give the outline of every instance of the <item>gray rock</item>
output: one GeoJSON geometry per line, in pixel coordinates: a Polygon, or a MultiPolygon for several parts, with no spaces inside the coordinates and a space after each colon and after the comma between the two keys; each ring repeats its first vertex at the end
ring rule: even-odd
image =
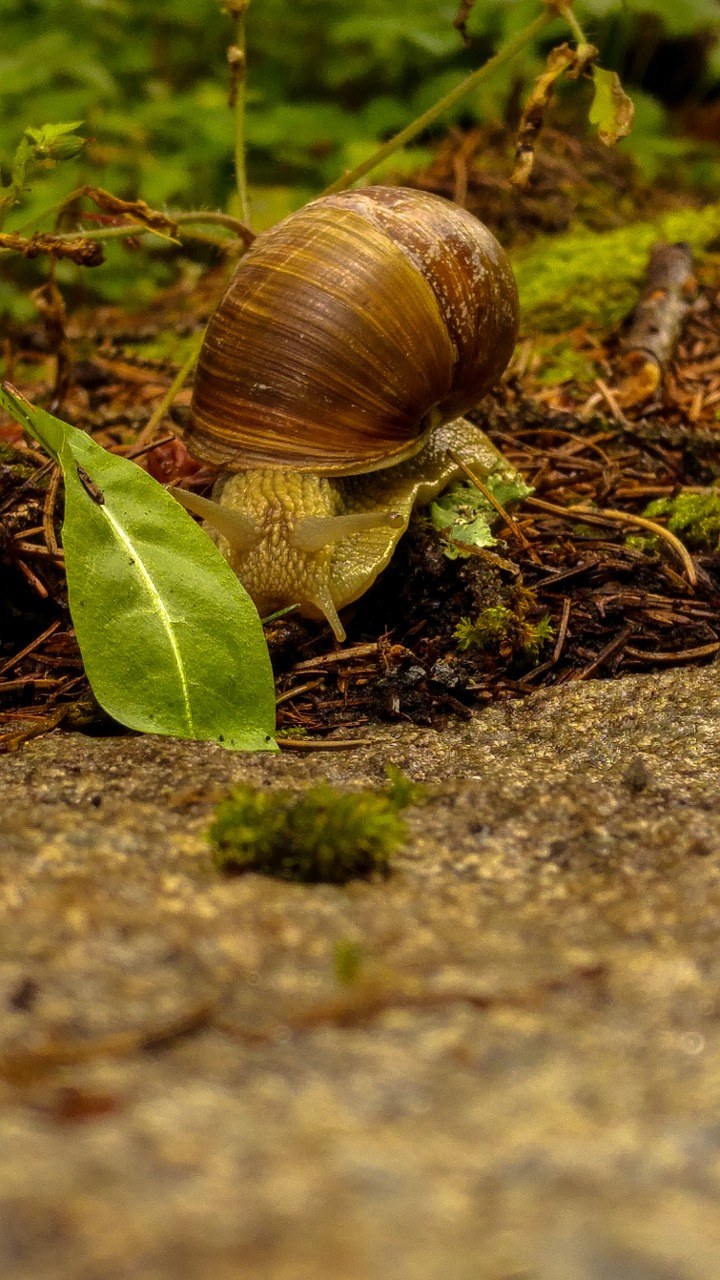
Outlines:
{"type": "Polygon", "coordinates": [[[720,1274],[720,692],[716,667],[568,686],[487,710],[441,734],[406,726],[372,728],[356,752],[240,757],[209,746],[142,737],[94,739],[56,733],[0,760],[0,1099],[0,1275],[6,1280],[498,1280],[713,1280],[720,1274]],[[205,834],[214,802],[235,780],[302,787],[321,777],[348,788],[380,783],[389,760],[430,787],[429,804],[410,812],[411,837],[389,880],[336,887],[291,885],[256,876],[224,880],[211,866],[205,834]],[[345,986],[334,975],[335,948],[348,940],[362,950],[359,979],[345,986]]]}

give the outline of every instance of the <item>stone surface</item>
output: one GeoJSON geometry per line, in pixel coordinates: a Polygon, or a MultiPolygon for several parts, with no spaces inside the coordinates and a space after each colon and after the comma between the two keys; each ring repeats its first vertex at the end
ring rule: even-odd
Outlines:
{"type": "Polygon", "coordinates": [[[715,1280],[720,1270],[720,696],[717,666],[567,687],[490,709],[442,734],[404,726],[373,729],[371,745],[349,752],[237,757],[208,746],[137,737],[94,739],[57,733],[0,760],[0,1274],[4,1280],[584,1280],[715,1280]],[[290,885],[257,876],[224,880],[212,868],[204,835],[214,800],[235,780],[302,786],[319,777],[352,787],[381,781],[388,760],[431,787],[428,805],[410,812],[411,838],[388,881],[335,887],[290,885]],[[346,986],[335,975],[335,949],[349,941],[361,949],[360,976],[346,986]]]}

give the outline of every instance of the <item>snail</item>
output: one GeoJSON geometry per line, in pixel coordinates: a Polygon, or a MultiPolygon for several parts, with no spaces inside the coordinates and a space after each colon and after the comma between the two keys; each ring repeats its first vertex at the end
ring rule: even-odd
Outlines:
{"type": "Polygon", "coordinates": [[[192,456],[222,469],[211,499],[175,490],[182,503],[202,518],[262,615],[295,603],[306,617],[328,621],[338,641],[346,637],[338,612],[365,592],[387,564],[416,504],[428,503],[461,473],[461,461],[484,478],[504,461],[480,430],[461,418],[502,373],[512,353],[517,331],[517,290],[506,254],[486,227],[467,212],[440,197],[412,190],[376,186],[319,198],[258,237],[242,261],[209,324],[202,346],[185,440],[192,456]]]}

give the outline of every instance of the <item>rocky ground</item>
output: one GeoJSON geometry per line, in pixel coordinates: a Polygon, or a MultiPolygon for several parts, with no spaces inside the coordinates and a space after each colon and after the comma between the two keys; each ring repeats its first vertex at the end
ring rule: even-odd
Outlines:
{"type": "Polygon", "coordinates": [[[717,665],[698,669],[567,685],[493,707],[444,731],[380,727],[355,751],[239,757],[208,746],[139,737],[92,738],[56,732],[0,759],[3,806],[0,873],[0,1272],[5,1280],[505,1280],[713,1280],[720,1268],[720,826],[720,696],[717,665]],[[381,781],[389,760],[429,787],[428,803],[410,811],[411,837],[389,880],[336,887],[292,885],[257,876],[225,879],[211,865],[205,834],[214,801],[234,779],[299,786],[323,777],[348,788],[381,781]]]}

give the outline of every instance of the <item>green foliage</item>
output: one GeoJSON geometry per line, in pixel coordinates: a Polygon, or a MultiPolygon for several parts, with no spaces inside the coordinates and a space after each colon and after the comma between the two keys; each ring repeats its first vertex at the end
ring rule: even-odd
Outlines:
{"type": "Polygon", "coordinates": [[[699,210],[689,209],[667,214],[654,221],[637,222],[606,233],[575,232],[536,241],[527,253],[515,257],[514,265],[520,293],[522,322],[529,328],[538,328],[547,332],[561,332],[585,322],[599,329],[611,329],[621,321],[637,301],[638,289],[643,280],[651,247],[658,240],[687,241],[695,254],[701,256],[720,233],[720,202],[699,210]]]}
{"type": "Polygon", "coordinates": [[[84,145],[85,140],[75,135],[82,122],[77,121],[69,123],[46,124],[39,128],[27,127],[15,151],[10,167],[8,181],[0,183],[0,226],[12,208],[21,204],[32,183],[41,173],[54,169],[59,161],[71,159],[79,155],[84,145]]]}
{"type": "MultiPolygon", "coordinates": [[[[477,488],[464,480],[457,483],[430,506],[430,517],[434,527],[453,541],[444,550],[449,559],[471,554],[470,548],[485,548],[494,546],[496,541],[491,528],[498,518],[497,510],[477,488]],[[469,549],[465,553],[462,548],[452,544],[462,543],[469,549]]],[[[509,476],[505,463],[502,468],[491,474],[486,481],[486,487],[505,510],[534,492],[518,474],[509,476]]]]}
{"type": "Polygon", "coordinates": [[[258,613],[228,565],[207,536],[161,486],[134,463],[106,452],[84,433],[39,410],[5,388],[0,390],[0,404],[38,440],[62,467],[65,490],[63,537],[70,609],[88,678],[99,704],[119,722],[139,731],[215,741],[232,750],[273,750],[274,683],[258,613]]]}
{"type": "Polygon", "coordinates": [[[302,793],[288,790],[258,790],[247,785],[238,786],[227,800],[219,805],[208,834],[214,849],[214,862],[219,869],[237,872],[255,871],[287,880],[341,884],[376,873],[389,874],[391,856],[405,841],[407,832],[399,811],[413,801],[412,785],[396,770],[392,773],[389,789],[345,793],[323,782],[302,793]]]}
{"type": "Polygon", "coordinates": [[[462,618],[455,629],[454,636],[461,652],[475,649],[489,653],[499,653],[508,657],[518,653],[531,660],[536,661],[541,651],[554,637],[554,629],[550,616],[546,615],[533,625],[525,616],[522,606],[515,611],[502,604],[487,607],[473,620],[462,618]]]}
{"type": "MultiPolygon", "coordinates": [[[[74,0],[27,0],[4,8],[0,60],[0,157],[9,173],[17,147],[37,142],[31,131],[47,131],[46,121],[83,120],[88,141],[81,151],[62,134],[55,139],[50,160],[64,159],[62,169],[38,171],[24,187],[22,219],[49,230],[45,212],[82,183],[99,184],[125,198],[143,197],[152,207],[225,208],[233,190],[233,125],[227,105],[226,51],[233,27],[219,0],[74,0]]],[[[253,0],[248,11],[248,164],[256,225],[261,228],[299,205],[427,107],[537,16],[541,0],[487,0],[474,6],[468,25],[472,46],[465,50],[452,24],[456,0],[356,0],[349,6],[341,0],[253,0]]],[[[609,70],[620,72],[635,98],[632,71],[649,57],[664,36],[718,30],[716,0],[578,0],[577,11],[609,70]]],[[[568,31],[559,19],[539,42],[523,51],[505,74],[488,77],[482,88],[447,112],[434,131],[437,137],[452,123],[501,117],[541,68],[549,42],[568,31]]],[[[117,243],[109,249],[107,267],[85,279],[84,287],[110,300],[141,306],[155,286],[169,278],[168,249],[156,248],[142,266],[117,243]]],[[[672,162],[675,139],[656,127],[654,163],[672,162]]],[[[716,44],[701,93],[720,80],[720,51],[716,44]]],[[[62,275],[68,284],[78,279],[78,268],[65,265],[62,275]]],[[[402,174],[407,160],[396,157],[389,168],[402,174]]],[[[24,267],[30,283],[38,278],[39,266],[24,267]]],[[[653,150],[638,144],[640,158],[653,150]]],[[[0,306],[10,305],[6,288],[0,306]]]]}
{"type": "Polygon", "coordinates": [[[682,538],[688,547],[709,551],[717,551],[720,546],[720,490],[710,489],[703,492],[682,490],[674,497],[655,500],[649,504],[643,514],[650,519],[665,518],[669,530],[682,538]]]}

